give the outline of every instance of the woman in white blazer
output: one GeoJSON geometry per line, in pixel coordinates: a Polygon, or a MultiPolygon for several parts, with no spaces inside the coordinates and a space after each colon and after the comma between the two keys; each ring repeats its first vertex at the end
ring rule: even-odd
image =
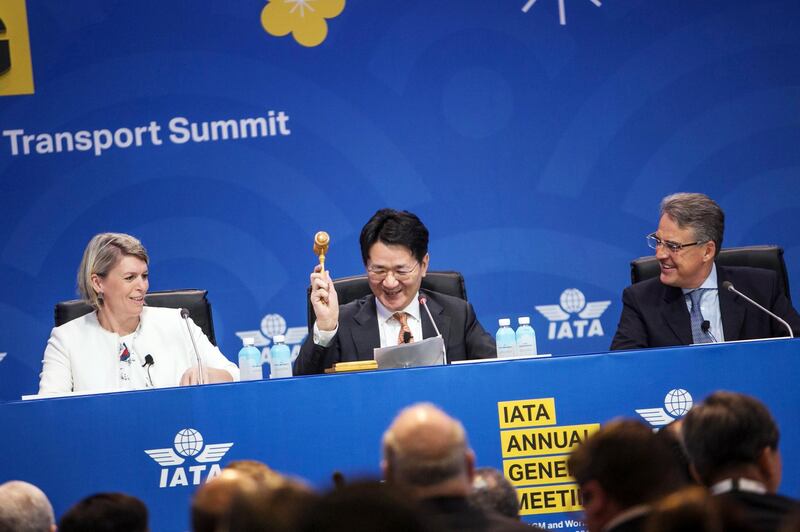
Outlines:
{"type": "MultiPolygon", "coordinates": [[[[139,240],[129,235],[116,233],[101,233],[92,238],[85,250],[78,274],[78,289],[81,297],[96,310],[53,329],[45,351],[39,391],[39,395],[54,395],[76,392],[91,393],[196,384],[200,378],[193,346],[179,309],[146,307],[144,297],[149,287],[148,274],[148,255],[139,240]]],[[[189,319],[189,328],[203,362],[205,383],[239,381],[239,370],[208,339],[199,327],[189,319]]]]}

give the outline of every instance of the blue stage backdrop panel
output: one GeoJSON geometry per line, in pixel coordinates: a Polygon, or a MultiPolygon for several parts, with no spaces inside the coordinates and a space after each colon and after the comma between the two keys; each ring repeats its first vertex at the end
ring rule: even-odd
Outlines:
{"type": "Polygon", "coordinates": [[[258,335],[258,346],[268,348],[275,334],[286,333],[295,352],[304,335],[307,277],[316,260],[311,251],[314,232],[326,229],[333,238],[327,264],[335,277],[363,272],[357,241],[360,227],[376,209],[387,206],[416,211],[431,229],[431,268],[461,270],[480,320],[493,332],[499,317],[531,316],[540,351],[561,355],[606,350],[620,313],[620,293],[628,283],[628,261],[649,252],[643,237],[655,228],[660,197],[681,190],[702,191],[716,198],[728,213],[727,246],[777,242],[785,248],[791,278],[800,279],[799,209],[800,81],[800,4],[795,0],[620,1],[569,0],[369,1],[319,0],[310,7],[275,0],[162,2],[4,0],[0,8],[10,52],[0,58],[10,69],[0,76],[0,280],[0,401],[35,392],[54,302],[75,297],[75,273],[85,244],[95,232],[120,230],[140,237],[151,254],[152,289],[206,288],[213,304],[217,338],[224,353],[234,359],[243,334],[258,335]]]}

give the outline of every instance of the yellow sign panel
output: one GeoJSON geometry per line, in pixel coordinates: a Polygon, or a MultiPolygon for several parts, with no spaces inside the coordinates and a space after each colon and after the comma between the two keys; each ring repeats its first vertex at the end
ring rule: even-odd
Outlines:
{"type": "Polygon", "coordinates": [[[597,422],[593,424],[569,425],[547,428],[511,430],[501,432],[502,456],[506,458],[529,456],[538,456],[569,453],[577,446],[584,442],[590,435],[598,430],[600,426],[597,422]]]}
{"type": "Polygon", "coordinates": [[[568,455],[541,458],[532,458],[504,460],[504,475],[514,486],[525,486],[553,484],[567,482],[575,480],[570,476],[567,466],[568,455]]]}
{"type": "Polygon", "coordinates": [[[520,515],[532,515],[571,512],[582,510],[580,489],[577,484],[566,484],[567,485],[530,488],[521,488],[517,490],[520,510],[520,515]]]}
{"type": "Polygon", "coordinates": [[[498,402],[498,411],[500,427],[501,429],[537,426],[556,425],[556,420],[555,403],[554,398],[540,398],[515,401],[510,401],[498,402]]]}
{"type": "Polygon", "coordinates": [[[0,95],[10,95],[33,94],[34,88],[29,36],[25,0],[0,0],[0,95]]]}

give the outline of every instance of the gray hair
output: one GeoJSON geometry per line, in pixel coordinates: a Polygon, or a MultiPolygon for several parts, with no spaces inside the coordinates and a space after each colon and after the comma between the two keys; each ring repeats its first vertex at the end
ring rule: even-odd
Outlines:
{"type": "Polygon", "coordinates": [[[690,228],[693,232],[696,239],[703,242],[712,241],[716,244],[715,256],[719,255],[723,240],[725,215],[719,205],[713,200],[704,194],[700,193],[676,193],[662,199],[660,209],[661,215],[667,215],[676,222],[680,228],[690,228]]]}
{"type": "Polygon", "coordinates": [[[0,530],[7,530],[17,532],[49,532],[55,523],[54,512],[51,504],[45,494],[38,488],[32,484],[22,481],[14,480],[0,485],[0,530]]]}
{"type": "Polygon", "coordinates": [[[77,276],[78,293],[84,301],[95,309],[99,309],[102,304],[102,294],[98,294],[92,283],[92,274],[104,277],[119,263],[123,256],[134,256],[149,264],[147,252],[139,240],[132,236],[121,233],[101,233],[93,237],[88,244],[84,252],[77,276]]]}

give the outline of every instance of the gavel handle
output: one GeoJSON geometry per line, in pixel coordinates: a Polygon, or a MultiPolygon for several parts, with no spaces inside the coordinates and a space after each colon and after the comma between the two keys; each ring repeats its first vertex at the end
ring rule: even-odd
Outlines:
{"type": "Polygon", "coordinates": [[[325,255],[324,253],[320,253],[319,256],[319,261],[321,268],[321,273],[324,273],[325,271],[325,255]]]}

